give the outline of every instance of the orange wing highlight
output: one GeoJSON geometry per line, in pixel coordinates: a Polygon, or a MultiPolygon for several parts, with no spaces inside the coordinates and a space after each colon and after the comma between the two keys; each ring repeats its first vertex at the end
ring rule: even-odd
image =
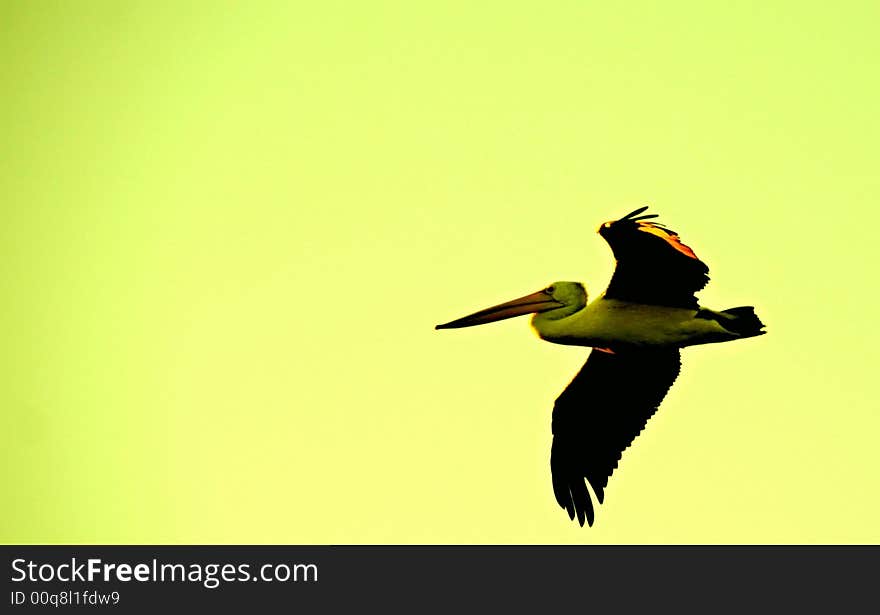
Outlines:
{"type": "Polygon", "coordinates": [[[699,259],[690,247],[682,243],[678,235],[674,233],[661,228],[649,222],[644,222],[640,221],[638,224],[638,230],[652,234],[663,239],[672,247],[681,253],[698,261],[699,259]]]}

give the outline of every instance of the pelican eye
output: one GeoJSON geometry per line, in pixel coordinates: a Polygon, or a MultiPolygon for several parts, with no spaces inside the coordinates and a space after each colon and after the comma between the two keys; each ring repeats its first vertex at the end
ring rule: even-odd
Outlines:
{"type": "Polygon", "coordinates": [[[553,295],[554,291],[555,293],[555,287],[553,286],[549,286],[551,287],[547,287],[544,291],[546,294],[553,295]]]}

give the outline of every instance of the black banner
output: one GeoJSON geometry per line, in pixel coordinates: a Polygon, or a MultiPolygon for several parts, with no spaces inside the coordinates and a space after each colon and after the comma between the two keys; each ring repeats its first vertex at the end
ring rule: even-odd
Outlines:
{"type": "Polygon", "coordinates": [[[277,608],[290,612],[339,612],[368,607],[396,612],[417,612],[439,608],[469,611],[476,609],[529,609],[541,614],[559,609],[610,609],[614,612],[663,607],[711,612],[728,608],[764,611],[768,609],[853,610],[875,605],[880,547],[870,546],[2,546],[4,588],[2,613],[71,609],[122,613],[212,609],[224,611],[277,608]]]}

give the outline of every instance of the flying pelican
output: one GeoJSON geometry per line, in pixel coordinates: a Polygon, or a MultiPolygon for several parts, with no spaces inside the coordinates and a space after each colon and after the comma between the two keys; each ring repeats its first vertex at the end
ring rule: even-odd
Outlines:
{"type": "Polygon", "coordinates": [[[603,223],[597,231],[611,247],[617,265],[605,293],[589,303],[584,284],[568,281],[556,282],[540,291],[440,325],[436,329],[469,327],[532,313],[531,324],[541,339],[559,344],[593,347],[586,363],[555,402],[552,417],[551,477],[556,500],[573,521],[576,515],[580,525],[594,522],[594,507],[586,485],[588,481],[599,503],[603,503],[605,487],[624,450],[628,448],[655,412],[680,372],[680,347],[746,338],[765,334],[764,327],[751,306],[715,311],[700,306],[694,294],[708,284],[708,268],[674,231],[659,223],[646,221],[658,215],[644,213],[646,205],[617,220],[603,223]]]}

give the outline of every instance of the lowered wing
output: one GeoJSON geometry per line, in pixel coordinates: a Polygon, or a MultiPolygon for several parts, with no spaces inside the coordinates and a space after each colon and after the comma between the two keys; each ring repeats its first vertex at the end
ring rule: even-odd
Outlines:
{"type": "Polygon", "coordinates": [[[592,351],[583,367],[555,402],[552,418],[553,442],[551,452],[552,483],[557,501],[573,520],[576,514],[581,527],[587,519],[591,526],[594,520],[594,509],[585,481],[589,482],[599,502],[603,503],[605,487],[624,451],[644,428],[648,420],[657,410],[680,370],[680,355],[677,349],[652,349],[613,354],[598,350],[592,351]]]}

